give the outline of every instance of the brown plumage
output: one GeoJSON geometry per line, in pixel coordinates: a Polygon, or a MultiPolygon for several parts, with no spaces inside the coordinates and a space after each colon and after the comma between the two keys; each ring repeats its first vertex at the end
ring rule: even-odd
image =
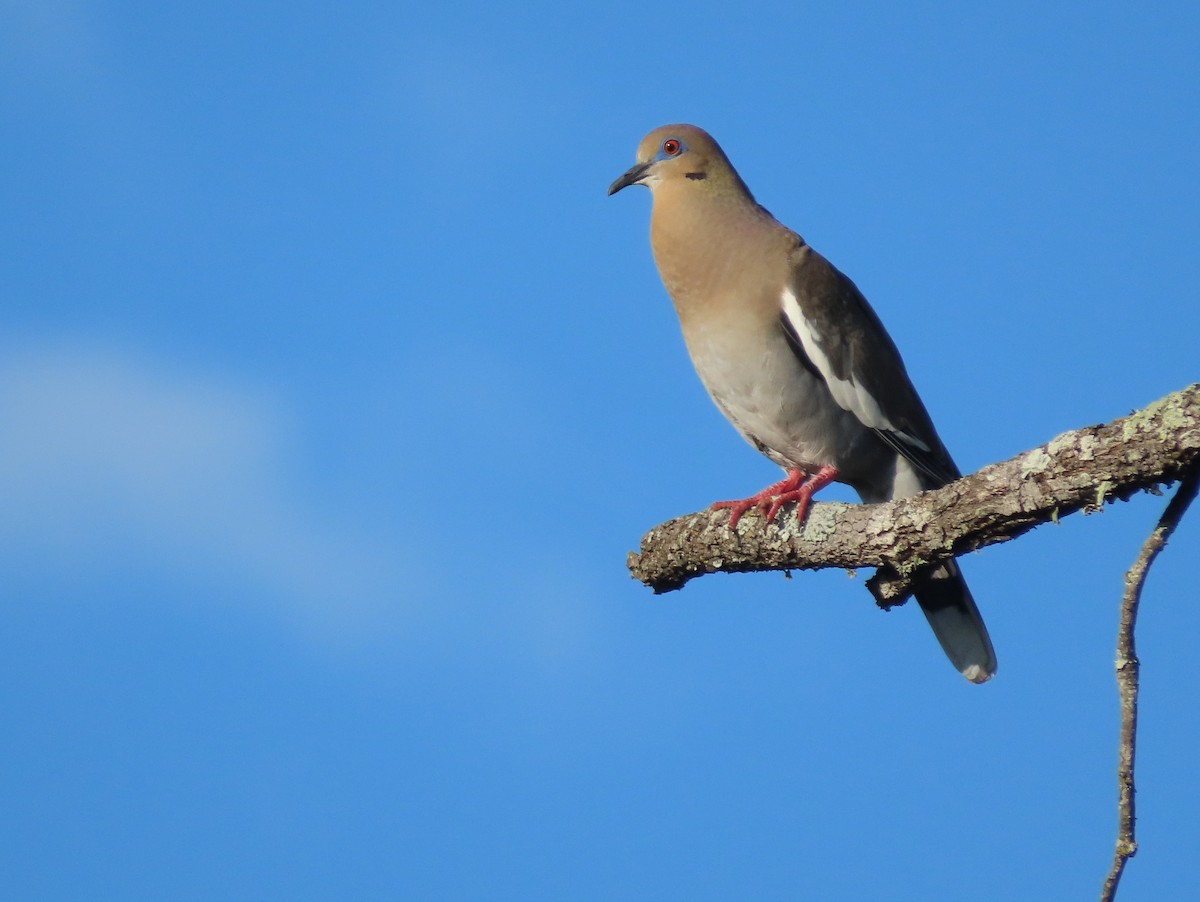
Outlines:
{"type": "MultiPolygon", "coordinates": [[[[853,282],[760,206],[714,139],[694,125],[668,125],[650,132],[639,145],[636,164],[611,185],[609,194],[638,183],[652,189],[651,245],[660,276],[677,312],[689,354],[714,403],[751,444],[788,472],[781,482],[743,501],[717,503],[730,509],[732,528],[749,508],[760,507],[770,521],[783,503],[795,501],[801,519],[814,492],[832,479],[851,485],[867,503],[903,497],[945,484],[959,475],[881,322],[853,282]]],[[[914,593],[949,658],[970,681],[983,683],[995,673],[996,661],[987,631],[955,562],[925,571],[914,593]]]]}

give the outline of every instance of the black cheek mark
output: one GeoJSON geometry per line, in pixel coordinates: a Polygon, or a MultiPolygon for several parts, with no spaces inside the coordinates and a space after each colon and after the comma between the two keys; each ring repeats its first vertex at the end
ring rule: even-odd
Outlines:
{"type": "Polygon", "coordinates": [[[703,172],[688,172],[685,177],[692,180],[703,180],[707,178],[707,174],[703,172]]]}

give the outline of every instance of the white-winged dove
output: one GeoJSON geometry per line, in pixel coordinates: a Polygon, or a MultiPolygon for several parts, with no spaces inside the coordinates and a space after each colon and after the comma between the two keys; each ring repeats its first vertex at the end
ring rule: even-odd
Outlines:
{"type": "MultiPolygon", "coordinates": [[[[877,316],[853,282],[760,207],[711,135],[691,125],[668,125],[650,132],[639,145],[636,164],[610,185],[609,195],[631,185],[645,185],[652,190],[651,243],[656,266],[677,311],[685,341],[697,372],[717,407],[750,443],[788,473],[785,479],[742,501],[718,502],[713,507],[730,509],[730,527],[750,508],[759,507],[771,522],[783,504],[795,500],[797,519],[804,518],[813,493],[833,480],[850,485],[867,504],[909,496],[946,484],[960,475],[909,378],[898,351],[877,316]]],[[[996,660],[988,632],[955,561],[922,572],[913,592],[948,658],[969,681],[983,683],[995,673],[996,660]]]]}

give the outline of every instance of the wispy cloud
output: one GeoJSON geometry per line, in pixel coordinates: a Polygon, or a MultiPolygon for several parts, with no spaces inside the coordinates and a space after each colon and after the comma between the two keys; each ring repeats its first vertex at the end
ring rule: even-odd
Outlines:
{"type": "Polygon", "coordinates": [[[344,634],[376,630],[412,601],[413,585],[398,538],[356,519],[351,511],[322,510],[294,475],[299,468],[296,432],[282,403],[266,394],[127,351],[79,345],[48,347],[0,348],[0,555],[5,567],[53,567],[57,576],[84,580],[117,562],[125,570],[143,560],[148,568],[165,568],[186,583],[223,586],[225,595],[262,599],[322,633],[344,634]]]}

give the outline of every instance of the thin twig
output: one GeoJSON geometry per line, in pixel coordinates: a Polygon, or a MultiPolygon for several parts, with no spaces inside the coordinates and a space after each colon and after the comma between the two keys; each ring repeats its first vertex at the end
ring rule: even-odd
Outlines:
{"type": "Polygon", "coordinates": [[[1101,902],[1113,902],[1127,860],[1136,854],[1134,762],[1135,758],[1140,664],[1136,654],[1134,634],[1142,590],[1151,564],[1165,545],[1200,488],[1200,468],[1194,468],[1182,479],[1179,488],[1141,549],[1135,561],[1125,576],[1125,587],[1120,610],[1116,655],[1116,676],[1120,700],[1121,722],[1117,776],[1118,780],[1118,828],[1113,862],[1102,889],[1101,902]]]}

